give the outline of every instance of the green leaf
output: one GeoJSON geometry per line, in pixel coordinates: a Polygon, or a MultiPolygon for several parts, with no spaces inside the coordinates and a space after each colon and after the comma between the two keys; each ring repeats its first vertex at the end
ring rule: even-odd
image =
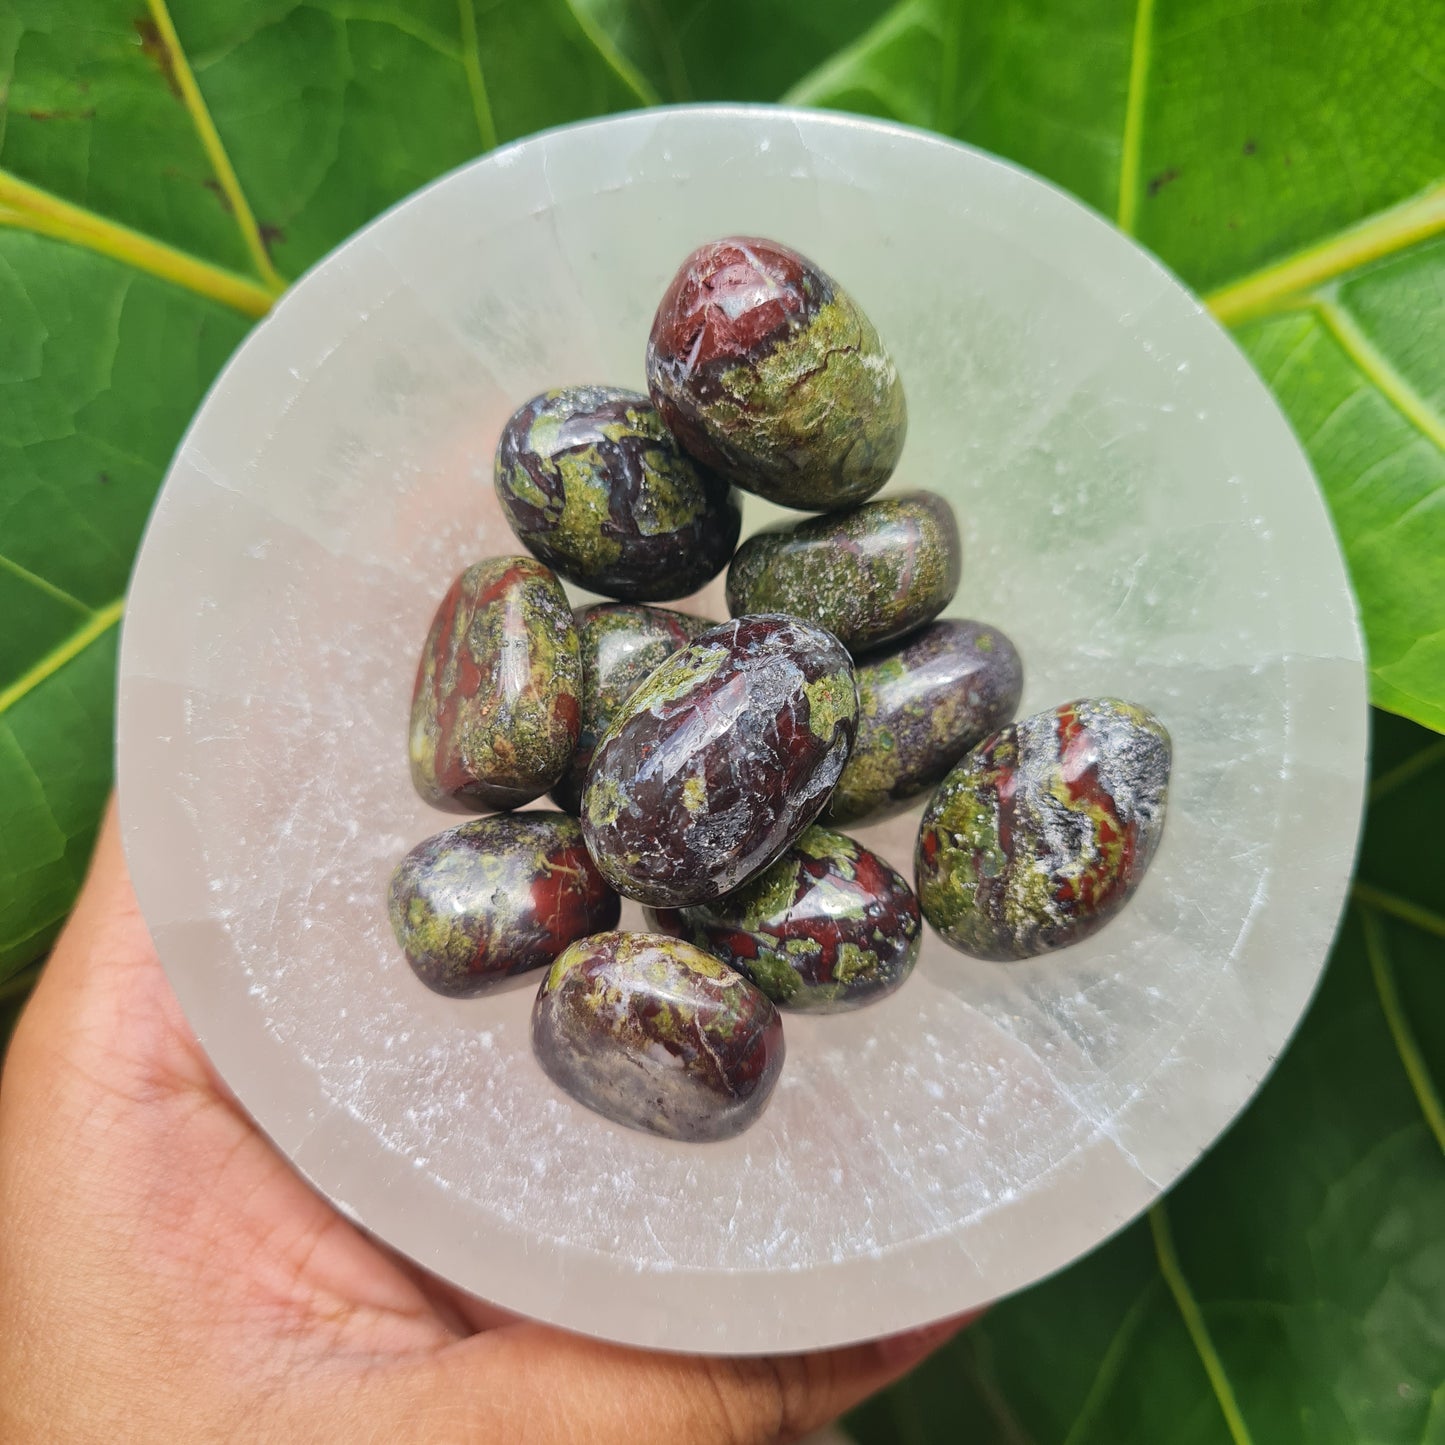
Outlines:
{"type": "Polygon", "coordinates": [[[247,329],[232,311],[80,248],[13,229],[0,231],[0,307],[11,343],[0,364],[0,608],[8,623],[0,634],[0,793],[6,825],[0,835],[0,976],[44,951],[68,909],[85,865],[109,778],[114,654],[123,591],[157,481],[208,380],[247,329]]]}
{"type": "Polygon", "coordinates": [[[385,206],[489,146],[549,125],[641,103],[646,84],[565,0],[175,0],[10,0],[0,11],[0,368],[0,762],[0,978],[44,952],[68,909],[85,865],[110,776],[114,654],[122,595],[147,512],[176,444],[218,368],[286,283],[385,206]]]}
{"type": "MultiPolygon", "coordinates": [[[[109,781],[114,656],[124,583],[152,496],[185,425],[227,355],[292,278],[388,204],[494,144],[558,123],[663,99],[796,99],[936,128],[1017,160],[1070,189],[1161,255],[1232,328],[1295,424],[1330,502],[1362,603],[1379,705],[1445,730],[1445,484],[1445,187],[1440,106],[1445,40],[1433,0],[996,0],[730,0],[172,0],[3,0],[0,35],[0,618],[0,1036],[34,973],[6,976],[44,951],[72,901],[109,781]]],[[[1376,791],[1353,908],[1308,1021],[1256,1104],[1164,1205],[1075,1268],[995,1310],[960,1343],[855,1419],[865,1441],[1190,1445],[1445,1441],[1445,1256],[1438,1239],[1445,1208],[1445,937],[1434,839],[1445,804],[1445,742],[1377,713],[1376,791]]]]}
{"type": "Polygon", "coordinates": [[[670,102],[711,100],[774,101],[795,80],[862,35],[888,8],[888,0],[711,0],[573,0],[576,9],[636,71],[653,97],[670,102]]]}
{"type": "Polygon", "coordinates": [[[1239,6],[1234,0],[1012,0],[982,7],[959,0],[900,0],[868,32],[791,88],[790,100],[857,110],[943,131],[1019,161],[1070,189],[1134,234],[1201,292],[1254,359],[1301,435],[1329,499],[1362,607],[1377,705],[1445,729],[1445,590],[1438,583],[1445,543],[1445,249],[1445,160],[1440,91],[1445,81],[1445,29],[1431,0],[1338,0],[1239,6]]]}
{"type": "Polygon", "coordinates": [[[1445,914],[1439,913],[1438,859],[1418,845],[1435,831],[1445,803],[1445,744],[1414,726],[1377,713],[1376,792],[1361,856],[1361,883],[1318,995],[1295,1041],[1251,1108],[1166,1202],[1083,1263],[999,1307],[913,1378],[857,1414],[852,1429],[859,1442],[1110,1445],[1137,1441],[1157,1445],[1388,1445],[1445,1439],[1445,1120],[1445,914]]]}

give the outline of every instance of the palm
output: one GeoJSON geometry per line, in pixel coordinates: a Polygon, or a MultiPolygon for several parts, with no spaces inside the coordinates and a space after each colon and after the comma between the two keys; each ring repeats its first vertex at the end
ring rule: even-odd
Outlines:
{"type": "Polygon", "coordinates": [[[0,1340],[0,1433],[18,1441],[195,1439],[365,1440],[503,1439],[540,1445],[562,1440],[771,1441],[795,1436],[894,1378],[944,1336],[765,1361],[702,1360],[618,1349],[513,1319],[447,1287],[370,1240],[309,1189],[231,1099],[205,1060],[162,973],[126,876],[112,816],[104,829],[83,898],[14,1036],[0,1097],[0,1340]],[[668,1412],[639,1422],[636,1400],[665,1396],[668,1412]]]}
{"type": "MultiPolygon", "coordinates": [[[[92,1235],[84,1248],[122,1252],[143,1291],[164,1291],[173,1310],[213,1346],[285,1338],[294,1349],[387,1356],[444,1346],[472,1325],[459,1302],[370,1241],[311,1192],[252,1125],[219,1084],[179,1013],[129,891],[112,900],[107,956],[93,960],[74,997],[63,957],[38,994],[14,1041],[17,1063],[30,1050],[46,1056],[21,1076],[47,1091],[48,1151],[87,1154],[87,1191],[116,1203],[116,1216],[132,1203],[124,1239],[92,1235]]],[[[63,1189],[66,1170],[57,1168],[54,1181],[63,1189]]]]}

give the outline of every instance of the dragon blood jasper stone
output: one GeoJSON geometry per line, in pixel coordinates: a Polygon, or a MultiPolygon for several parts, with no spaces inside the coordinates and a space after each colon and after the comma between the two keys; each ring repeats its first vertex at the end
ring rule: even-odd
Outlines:
{"type": "Polygon", "coordinates": [[[944,498],[928,491],[916,491],[864,504],[849,511],[760,532],[747,539],[734,557],[725,585],[729,609],[734,616],[755,612],[784,612],[806,618],[831,631],[854,653],[900,637],[935,617],[953,597],[961,577],[961,546],[953,510],[944,498]]]}
{"type": "Polygon", "coordinates": [[[576,942],[557,958],[539,990],[532,1016],[532,1043],[537,1059],[553,1081],[586,1106],[616,1122],[674,1139],[705,1142],[731,1137],[751,1125],[764,1110],[785,1058],[782,1024],[774,1004],[744,976],[691,944],[660,935],[608,932],[576,942]]]}
{"type": "Polygon", "coordinates": [[[521,407],[505,425],[495,456],[495,487],[505,515],[523,544],[565,578],[603,595],[637,601],[667,600],[694,592],[724,568],[736,544],[741,523],[739,499],[730,485],[684,453],[646,396],[612,387],[586,386],[546,392],[521,407]]]}
{"type": "Polygon", "coordinates": [[[841,772],[855,731],[856,695],[851,661],[841,644],[828,633],[798,618],[756,615],[713,627],[664,661],[632,695],[596,748],[583,793],[582,824],[587,844],[602,873],[617,891],[645,903],[670,907],[705,902],[739,887],[777,858],[817,815],[841,772]]]}
{"type": "Polygon", "coordinates": [[[562,775],[580,736],[581,667],[575,622],[558,578],[532,557],[499,557],[473,564],[453,583],[437,611],[420,659],[412,706],[409,747],[412,776],[418,792],[431,803],[475,810],[513,808],[541,796],[562,775]]]}
{"type": "Polygon", "coordinates": [[[1002,632],[976,622],[947,619],[934,622],[883,653],[874,653],[856,665],[859,706],[858,730],[849,760],[823,814],[824,822],[841,824],[884,817],[905,809],[918,795],[933,788],[970,748],[1013,717],[1022,691],[1022,665],[1014,646],[1002,632]]]}
{"type": "Polygon", "coordinates": [[[597,743],[632,692],[667,657],[713,625],[708,619],[634,604],[601,604],[576,610],[583,673],[581,736],[566,773],[552,791],[553,800],[569,812],[579,812],[583,785],[597,743]]]}
{"type": "Polygon", "coordinates": [[[897,372],[871,323],[844,290],[799,253],[769,240],[730,237],[698,248],[685,260],[669,286],[654,319],[647,351],[648,389],[667,424],[691,454],[750,491],[785,506],[817,511],[852,505],[875,493],[887,480],[897,462],[906,434],[906,404],[897,372]]]}
{"type": "Polygon", "coordinates": [[[1145,709],[1113,698],[1082,699],[1010,724],[978,746],[948,776],[924,811],[915,861],[918,894],[925,917],[956,949],[996,961],[1026,958],[1082,940],[1104,925],[1133,894],[1157,847],[1162,833],[1171,759],[1170,737],[1158,719],[1145,709]]]}
{"type": "Polygon", "coordinates": [[[776,1004],[798,1010],[835,1013],[871,1002],[893,991],[908,977],[918,956],[921,932],[918,903],[906,881],[881,858],[846,836],[815,826],[808,829],[770,868],[739,890],[714,902],[683,909],[647,910],[649,921],[662,931],[697,944],[752,979],[776,1004]]]}
{"type": "Polygon", "coordinates": [[[393,874],[389,895],[390,920],[397,939],[417,976],[435,991],[452,996],[472,996],[504,978],[549,964],[566,946],[581,937],[616,926],[621,904],[594,867],[575,818],[551,812],[528,812],[472,820],[425,840],[407,854],[393,874]]]}

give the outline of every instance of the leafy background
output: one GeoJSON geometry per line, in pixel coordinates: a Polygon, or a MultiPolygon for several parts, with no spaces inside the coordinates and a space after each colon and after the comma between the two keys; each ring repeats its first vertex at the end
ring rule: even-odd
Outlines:
{"type": "Polygon", "coordinates": [[[945,132],[1010,157],[1061,184],[1135,235],[1202,293],[1272,387],[1309,452],[1347,553],[1368,636],[1376,713],[1375,784],[1354,898],[1319,997],[1284,1060],[1248,1113],[1164,1205],[1072,1270],[994,1310],[959,1343],[851,1422],[859,1440],[1274,1445],[1445,1440],[1445,1111],[1435,1082],[1445,1065],[1445,935],[1438,845],[1444,803],[1445,671],[1445,35],[1437,0],[423,0],[127,0],[0,0],[0,1009],[14,1013],[75,894],[109,778],[114,653],[129,565],[156,486],[206,386],[253,322],[295,276],[394,199],[498,143],[580,117],[678,99],[778,99],[872,113],[945,132]]]}

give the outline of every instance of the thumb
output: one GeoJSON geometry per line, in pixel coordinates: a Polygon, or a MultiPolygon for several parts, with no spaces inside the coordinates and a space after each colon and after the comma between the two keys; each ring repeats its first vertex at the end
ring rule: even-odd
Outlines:
{"type": "Polygon", "coordinates": [[[768,1445],[792,1441],[823,1426],[911,1370],[967,1323],[971,1316],[939,1322],[909,1334],[819,1353],[738,1358],[689,1356],[620,1347],[523,1321],[463,1340],[432,1357],[401,1367],[412,1377],[402,1389],[392,1375],[378,1407],[398,1420],[398,1433],[376,1438],[416,1440],[505,1440],[510,1445],[668,1445],[768,1445]]]}

